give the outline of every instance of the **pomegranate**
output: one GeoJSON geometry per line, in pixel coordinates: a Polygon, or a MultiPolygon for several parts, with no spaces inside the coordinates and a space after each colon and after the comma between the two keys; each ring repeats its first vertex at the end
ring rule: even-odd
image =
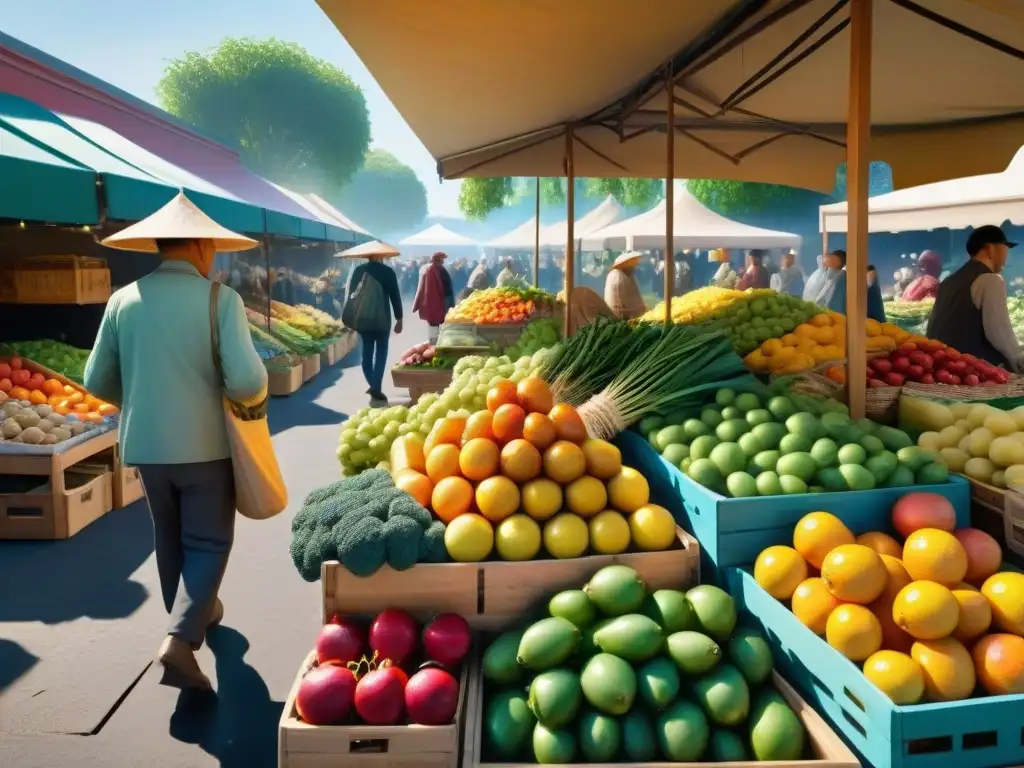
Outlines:
{"type": "Polygon", "coordinates": [[[366,724],[379,726],[397,724],[404,714],[405,696],[404,692],[408,679],[404,672],[393,665],[388,658],[378,663],[376,654],[373,660],[368,662],[364,659],[359,663],[358,680],[355,688],[354,703],[356,711],[366,724]],[[364,665],[370,670],[360,675],[364,665]]]}
{"type": "Polygon", "coordinates": [[[428,662],[410,678],[405,688],[405,706],[411,721],[421,725],[444,725],[452,722],[457,710],[459,695],[459,685],[453,676],[443,669],[428,662]]]}
{"type": "Polygon", "coordinates": [[[954,535],[966,551],[968,563],[968,568],[964,580],[971,584],[980,585],[990,576],[998,572],[1001,566],[1003,553],[999,542],[984,531],[974,528],[964,528],[954,531],[954,535]]]}
{"type": "Polygon", "coordinates": [[[379,614],[370,625],[369,634],[369,647],[379,658],[389,660],[396,666],[405,662],[416,649],[419,631],[415,619],[406,612],[398,609],[387,609],[379,614]]]}
{"type": "Polygon", "coordinates": [[[936,528],[952,533],[956,526],[956,517],[954,508],[951,502],[939,494],[923,492],[914,492],[901,497],[892,507],[892,518],[895,529],[905,538],[915,531],[924,528],[936,528]]]}
{"type": "Polygon", "coordinates": [[[316,649],[317,661],[321,664],[329,662],[336,662],[344,666],[350,662],[358,660],[363,654],[365,643],[365,634],[362,628],[352,619],[334,616],[321,630],[316,641],[316,649]]]}
{"type": "Polygon", "coordinates": [[[302,720],[312,725],[333,725],[342,723],[347,719],[352,707],[357,686],[356,678],[351,669],[334,664],[324,664],[316,667],[308,672],[300,683],[295,702],[297,713],[302,720]]]}
{"type": "Polygon", "coordinates": [[[465,619],[457,614],[448,613],[436,616],[424,629],[422,639],[424,654],[427,659],[435,661],[448,668],[453,669],[466,657],[471,647],[471,631],[465,619]]]}

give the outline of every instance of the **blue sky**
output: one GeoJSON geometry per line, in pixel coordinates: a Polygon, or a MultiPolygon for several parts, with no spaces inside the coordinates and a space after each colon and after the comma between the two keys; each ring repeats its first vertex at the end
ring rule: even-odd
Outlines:
{"type": "Polygon", "coordinates": [[[276,37],[301,44],[313,55],[329,61],[344,70],[364,91],[371,116],[373,146],[385,148],[414,169],[427,188],[430,214],[457,215],[458,182],[437,180],[434,160],[414,135],[333,24],[325,16],[313,0],[173,0],[170,4],[153,0],[103,0],[97,3],[84,0],[0,0],[2,31],[40,49],[148,101],[156,103],[154,89],[168,61],[188,50],[207,50],[226,37],[276,37]]]}

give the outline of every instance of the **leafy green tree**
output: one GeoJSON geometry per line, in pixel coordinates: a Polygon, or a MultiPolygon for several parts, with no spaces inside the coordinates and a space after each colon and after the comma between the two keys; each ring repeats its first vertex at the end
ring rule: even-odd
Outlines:
{"type": "Polygon", "coordinates": [[[237,145],[244,163],[253,171],[283,185],[326,195],[341,188],[362,165],[370,140],[369,116],[362,90],[341,70],[311,55],[300,46],[275,39],[257,40],[228,38],[209,53],[190,52],[169,64],[155,90],[164,109],[216,138],[237,145]]]}
{"type": "MultiPolygon", "coordinates": [[[[493,211],[512,205],[536,194],[536,184],[533,179],[522,178],[495,177],[491,178],[471,178],[463,180],[459,194],[459,205],[463,215],[472,220],[482,220],[493,211]]],[[[610,195],[624,206],[643,208],[651,206],[665,194],[662,180],[635,178],[589,178],[574,180],[577,199],[601,199],[610,195]]],[[[564,178],[540,178],[542,204],[559,204],[565,202],[566,182],[564,178]]]]}
{"type": "Polygon", "coordinates": [[[410,229],[421,223],[427,214],[427,197],[425,187],[412,169],[384,150],[374,149],[367,153],[364,165],[334,199],[338,208],[342,210],[356,222],[376,235],[410,229]]]}

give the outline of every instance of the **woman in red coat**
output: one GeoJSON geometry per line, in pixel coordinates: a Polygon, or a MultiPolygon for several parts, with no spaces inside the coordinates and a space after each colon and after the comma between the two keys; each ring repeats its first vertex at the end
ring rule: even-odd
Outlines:
{"type": "Polygon", "coordinates": [[[937,297],[939,284],[939,277],[941,273],[941,258],[935,251],[925,250],[919,258],[918,265],[921,275],[912,281],[902,294],[902,301],[920,301],[927,298],[933,299],[937,297]]]}
{"type": "Polygon", "coordinates": [[[438,251],[432,257],[430,263],[421,270],[417,290],[412,309],[429,325],[428,341],[432,344],[437,343],[440,326],[444,321],[448,309],[455,305],[452,281],[443,264],[446,254],[438,251]]]}

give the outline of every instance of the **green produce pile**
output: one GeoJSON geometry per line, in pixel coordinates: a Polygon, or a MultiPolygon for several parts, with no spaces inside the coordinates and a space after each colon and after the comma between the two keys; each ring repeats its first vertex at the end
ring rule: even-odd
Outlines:
{"type": "Polygon", "coordinates": [[[405,570],[420,562],[443,562],[447,557],[444,539],[445,526],[408,494],[395,487],[389,474],[382,469],[374,469],[315,490],[308,495],[292,522],[292,538],[290,549],[293,563],[304,580],[314,582],[319,580],[322,562],[337,560],[355,576],[369,577],[386,563],[396,570],[405,570]]]}
{"type": "Polygon", "coordinates": [[[771,683],[772,656],[765,638],[756,632],[736,627],[737,615],[732,597],[716,587],[702,584],[685,592],[669,589],[649,593],[641,576],[628,566],[614,565],[599,570],[582,590],[566,590],[551,598],[546,619],[500,635],[487,646],[482,665],[484,680],[483,760],[487,762],[587,763],[656,762],[796,761],[805,757],[806,733],[800,720],[771,683]]]}
{"type": "Polygon", "coordinates": [[[43,340],[6,342],[5,345],[18,355],[27,358],[76,382],[81,384],[84,376],[84,369],[91,350],[84,350],[50,339],[43,340]]]}
{"type": "Polygon", "coordinates": [[[291,350],[260,327],[251,322],[248,324],[251,339],[257,352],[262,360],[266,362],[287,356],[291,354],[291,350]]]}
{"type": "Polygon", "coordinates": [[[514,362],[523,357],[530,357],[536,352],[558,343],[561,337],[562,320],[553,318],[546,318],[532,321],[526,325],[522,333],[515,343],[504,350],[504,354],[514,362]]]}
{"type": "Polygon", "coordinates": [[[653,417],[642,420],[638,427],[655,449],[697,483],[729,498],[854,490],[945,483],[949,472],[939,455],[915,446],[906,432],[862,419],[851,421],[844,405],[833,402],[825,412],[816,413],[806,406],[811,398],[769,394],[765,397],[723,389],[718,391],[714,403],[668,419],[653,417]]]}
{"type": "Polygon", "coordinates": [[[425,438],[439,419],[449,415],[467,415],[486,408],[485,398],[489,389],[502,379],[509,379],[517,383],[528,376],[536,374],[544,363],[561,354],[561,346],[557,346],[538,351],[530,358],[524,357],[514,363],[507,356],[495,357],[466,356],[458,360],[453,369],[451,384],[441,393],[426,393],[412,406],[393,406],[375,409],[363,408],[342,423],[337,456],[346,475],[352,475],[388,460],[392,443],[397,436],[418,430],[425,438]]]}
{"type": "Polygon", "coordinates": [[[909,332],[924,334],[934,306],[934,300],[929,298],[919,301],[912,301],[890,300],[885,302],[884,307],[887,321],[909,332]]]}
{"type": "Polygon", "coordinates": [[[1024,296],[1017,295],[1008,297],[1008,308],[1012,325],[1018,340],[1024,344],[1024,296]]]}

